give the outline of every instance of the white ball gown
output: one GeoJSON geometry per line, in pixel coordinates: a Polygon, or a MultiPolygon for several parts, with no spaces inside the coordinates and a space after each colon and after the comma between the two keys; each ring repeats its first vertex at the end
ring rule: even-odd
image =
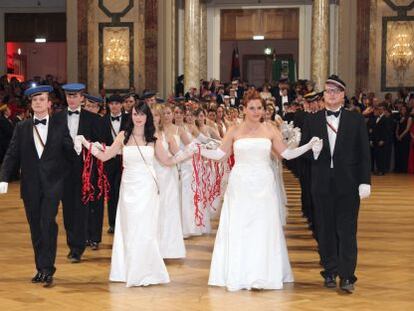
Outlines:
{"type": "Polygon", "coordinates": [[[154,148],[150,146],[139,146],[147,164],[145,164],[136,146],[123,146],[123,171],[116,217],[116,221],[109,281],[120,282],[125,282],[127,287],[136,286],[144,286],[155,284],[168,283],[170,279],[161,255],[158,243],[159,227],[158,223],[159,213],[159,197],[153,175],[154,148]]]}
{"type": "Polygon", "coordinates": [[[271,165],[271,140],[264,138],[243,138],[236,141],[233,146],[235,158],[235,165],[231,171],[222,209],[219,226],[215,242],[208,284],[215,286],[223,286],[232,291],[243,289],[283,289],[283,283],[290,282],[294,280],[288,256],[286,243],[283,231],[279,209],[280,208],[279,191],[275,182],[275,177],[271,165]]]}
{"type": "MultiPolygon", "coordinates": [[[[181,178],[181,206],[182,224],[182,228],[183,234],[185,238],[192,236],[198,236],[202,234],[202,226],[197,226],[195,218],[194,191],[193,193],[193,175],[194,171],[192,161],[191,159],[185,161],[180,164],[181,178]]],[[[191,134],[187,132],[188,137],[192,142],[193,138],[191,134]]],[[[183,151],[185,149],[185,145],[181,143],[180,147],[183,151]]]]}
{"type": "MultiPolygon", "coordinates": [[[[169,167],[163,166],[156,160],[154,167],[158,179],[160,190],[160,203],[159,226],[159,240],[160,250],[162,257],[171,259],[184,258],[186,254],[182,229],[180,207],[181,207],[180,198],[180,191],[178,170],[176,166],[169,167]]],[[[165,150],[168,152],[168,145],[163,132],[160,138],[159,138],[165,150]]],[[[180,138],[174,137],[178,140],[180,138]]]]}

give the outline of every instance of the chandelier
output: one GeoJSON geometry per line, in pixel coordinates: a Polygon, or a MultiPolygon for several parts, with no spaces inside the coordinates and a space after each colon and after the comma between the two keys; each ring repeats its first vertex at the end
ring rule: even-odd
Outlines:
{"type": "Polygon", "coordinates": [[[122,35],[123,30],[119,30],[117,31],[112,31],[111,34],[106,43],[106,48],[104,54],[103,60],[104,64],[108,66],[113,67],[113,69],[119,69],[123,66],[129,64],[129,53],[128,44],[126,40],[122,38],[123,34],[122,35]]]}
{"type": "Polygon", "coordinates": [[[412,23],[408,22],[395,22],[390,29],[390,39],[388,51],[387,50],[388,57],[396,73],[399,84],[403,85],[405,74],[408,69],[414,60],[414,28],[412,23]]]}

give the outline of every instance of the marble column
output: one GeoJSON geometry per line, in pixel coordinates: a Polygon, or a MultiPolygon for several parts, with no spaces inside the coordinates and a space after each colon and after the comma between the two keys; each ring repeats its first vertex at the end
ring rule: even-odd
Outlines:
{"type": "Polygon", "coordinates": [[[378,89],[379,82],[377,71],[377,24],[378,20],[377,16],[378,0],[370,0],[370,14],[369,37],[369,59],[368,88],[370,91],[374,91],[378,89]]]}
{"type": "Polygon", "coordinates": [[[198,89],[199,85],[199,81],[200,47],[199,38],[200,26],[200,13],[199,0],[185,0],[185,9],[184,16],[185,14],[184,35],[184,75],[185,79],[184,81],[185,93],[192,87],[196,87],[198,89]]]}
{"type": "Polygon", "coordinates": [[[312,79],[315,83],[317,90],[322,90],[329,73],[329,51],[330,43],[329,38],[330,34],[329,27],[330,29],[329,18],[329,0],[314,0],[312,14],[312,42],[311,65],[311,69],[312,79]]]}
{"type": "Polygon", "coordinates": [[[77,6],[78,28],[78,77],[77,81],[86,85],[87,85],[88,80],[87,76],[88,72],[88,17],[89,7],[90,1],[78,0],[77,6]]]}
{"type": "Polygon", "coordinates": [[[357,42],[356,51],[357,55],[356,64],[356,87],[357,91],[360,89],[368,89],[369,60],[370,52],[369,48],[370,38],[370,1],[364,0],[357,0],[357,42]]]}
{"type": "Polygon", "coordinates": [[[66,44],[67,48],[67,82],[78,82],[78,1],[66,1],[66,16],[67,14],[66,23],[66,28],[71,31],[67,31],[67,40],[66,44]]]}
{"type": "Polygon", "coordinates": [[[157,60],[158,54],[157,56],[158,28],[158,0],[145,0],[145,88],[151,90],[157,90],[157,78],[158,67],[157,60]]]}
{"type": "Polygon", "coordinates": [[[200,35],[199,33],[200,41],[200,79],[208,80],[207,79],[207,25],[207,6],[205,0],[201,0],[200,5],[200,35]]]}

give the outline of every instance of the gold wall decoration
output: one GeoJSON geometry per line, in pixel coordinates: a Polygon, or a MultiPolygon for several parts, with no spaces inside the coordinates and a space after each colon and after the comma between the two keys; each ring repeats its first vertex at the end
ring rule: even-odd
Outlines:
{"type": "Polygon", "coordinates": [[[104,89],[127,89],[131,86],[129,81],[130,73],[130,27],[104,27],[103,30],[103,77],[104,75],[103,84],[104,89]]]}
{"type": "Polygon", "coordinates": [[[388,61],[392,66],[394,70],[395,75],[395,79],[397,80],[399,85],[403,86],[405,81],[406,74],[410,68],[413,64],[414,60],[414,22],[404,21],[396,21],[398,22],[389,23],[387,27],[388,27],[387,36],[387,55],[388,61]]]}
{"type": "Polygon", "coordinates": [[[381,72],[381,91],[397,91],[402,87],[412,90],[414,89],[414,17],[408,16],[398,16],[394,17],[383,17],[382,49],[381,72]]]}

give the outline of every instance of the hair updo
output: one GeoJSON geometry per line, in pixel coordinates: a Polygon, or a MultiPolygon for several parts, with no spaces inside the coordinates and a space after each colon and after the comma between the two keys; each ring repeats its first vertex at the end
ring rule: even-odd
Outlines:
{"type": "Polygon", "coordinates": [[[243,100],[243,106],[246,107],[249,102],[253,100],[259,100],[264,108],[265,108],[265,102],[258,91],[254,89],[253,90],[249,90],[244,93],[243,100]]]}

